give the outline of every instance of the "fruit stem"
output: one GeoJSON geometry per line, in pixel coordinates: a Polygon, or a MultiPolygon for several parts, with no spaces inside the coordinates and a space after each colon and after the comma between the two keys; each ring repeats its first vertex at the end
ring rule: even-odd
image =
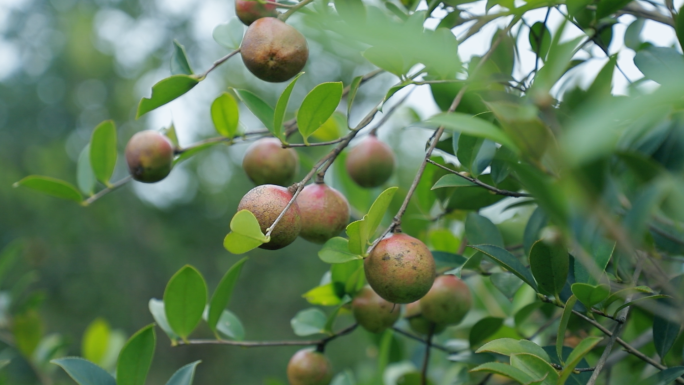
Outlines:
{"type": "Polygon", "coordinates": [[[198,77],[198,80],[202,80],[212,71],[220,65],[234,56],[238,53],[240,52],[241,48],[239,48],[221,58],[215,61],[210,68],[206,70],[203,74],[198,77]]]}
{"type": "Polygon", "coordinates": [[[283,13],[278,17],[281,21],[285,22],[291,15],[295,13],[301,8],[314,1],[315,0],[304,0],[291,7],[287,12],[283,13]]]}
{"type": "Polygon", "coordinates": [[[421,385],[427,385],[427,375],[431,348],[433,335],[434,335],[435,325],[434,323],[430,323],[425,349],[425,353],[423,363],[421,374],[421,385]]]}

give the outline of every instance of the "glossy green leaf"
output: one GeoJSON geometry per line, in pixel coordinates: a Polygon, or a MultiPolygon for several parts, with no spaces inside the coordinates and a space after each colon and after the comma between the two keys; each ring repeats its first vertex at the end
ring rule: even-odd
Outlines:
{"type": "Polygon", "coordinates": [[[117,385],[144,385],[148,373],[153,359],[155,349],[156,337],[153,323],[136,332],[128,341],[119,354],[119,358],[116,371],[117,375],[117,385]]]}
{"type": "Polygon", "coordinates": [[[28,176],[13,184],[14,188],[21,186],[29,188],[55,197],[80,203],[83,199],[83,197],[79,191],[72,185],[64,181],[49,177],[31,175],[33,176],[28,176]]]}
{"type": "Polygon", "coordinates": [[[603,339],[600,337],[587,337],[580,342],[573,350],[571,354],[568,357],[559,378],[558,383],[563,384],[569,377],[573,372],[575,368],[584,357],[587,354],[603,339]]]}
{"type": "Polygon", "coordinates": [[[503,325],[504,319],[495,317],[487,317],[480,320],[474,324],[470,331],[469,340],[470,348],[474,349],[485,341],[491,336],[495,334],[503,325]]]}
{"type": "Polygon", "coordinates": [[[30,309],[21,313],[14,315],[12,322],[11,329],[14,339],[14,345],[25,358],[30,359],[32,355],[38,346],[43,336],[43,323],[38,313],[35,309],[30,309]]]}
{"type": "Polygon", "coordinates": [[[515,296],[520,288],[524,283],[522,280],[513,274],[508,272],[498,272],[490,274],[490,280],[493,285],[503,294],[510,300],[515,296]]]}
{"type": "Polygon", "coordinates": [[[110,329],[108,324],[104,319],[98,318],[93,321],[88,327],[84,333],[82,344],[82,353],[84,358],[101,366],[107,352],[110,336],[110,329]]]}
{"type": "Polygon", "coordinates": [[[196,368],[199,363],[201,363],[201,359],[192,363],[186,365],[182,367],[177,371],[173,375],[167,383],[166,385],[192,385],[194,378],[196,368]]]}
{"type": "Polygon", "coordinates": [[[563,346],[565,338],[565,334],[570,317],[577,300],[577,298],[573,295],[566,301],[564,309],[559,323],[559,327],[556,340],[556,353],[560,360],[563,365],[563,346]]]}
{"type": "Polygon", "coordinates": [[[327,316],[320,310],[315,308],[311,308],[300,311],[291,321],[291,325],[295,334],[299,336],[306,336],[315,334],[324,333],[327,316]]]}
{"type": "Polygon", "coordinates": [[[630,0],[603,0],[598,3],[596,14],[596,19],[599,20],[610,15],[615,12],[619,10],[631,2],[630,0]]]}
{"type": "Polygon", "coordinates": [[[484,140],[483,138],[469,135],[465,134],[460,134],[458,141],[458,146],[456,151],[456,155],[459,161],[464,168],[472,173],[472,169],[477,155],[484,140]]]}
{"type": "Polygon", "coordinates": [[[616,246],[616,242],[608,242],[599,238],[591,244],[590,255],[593,257],[588,261],[581,261],[577,257],[574,262],[574,268],[575,282],[593,285],[597,285],[597,277],[594,277],[589,271],[590,269],[583,265],[590,262],[593,266],[590,265],[591,270],[602,273],[604,272],[612,256],[616,246]]]}
{"type": "Polygon", "coordinates": [[[324,331],[329,334],[333,334],[333,328],[336,320],[339,314],[343,307],[347,306],[347,304],[351,302],[351,296],[346,295],[340,301],[335,308],[326,319],[326,323],[324,327],[324,331]]]}
{"type": "Polygon", "coordinates": [[[641,35],[646,20],[643,18],[637,18],[627,27],[624,38],[624,45],[632,50],[637,51],[642,43],[641,35]]]}
{"type": "Polygon", "coordinates": [[[551,360],[542,347],[531,341],[525,340],[518,340],[510,338],[500,338],[489,342],[477,349],[476,353],[487,352],[509,356],[524,353],[535,355],[546,361],[551,360]]]}
{"type": "Polygon", "coordinates": [[[465,236],[470,244],[479,245],[492,245],[503,249],[504,245],[503,238],[498,228],[487,218],[478,214],[472,212],[467,215],[465,222],[465,236]]]}
{"type": "Polygon", "coordinates": [[[492,373],[504,376],[512,379],[522,384],[528,384],[539,379],[534,378],[529,374],[519,369],[506,364],[501,363],[497,362],[490,362],[478,366],[471,370],[471,372],[483,372],[492,373]]]}
{"type": "Polygon", "coordinates": [[[349,242],[347,239],[340,237],[336,237],[329,239],[318,253],[319,258],[324,262],[332,264],[339,263],[344,263],[356,259],[362,258],[361,256],[350,252],[349,249],[349,242]]]}
{"type": "Polygon", "coordinates": [[[428,119],[425,123],[432,124],[439,126],[443,126],[450,131],[464,133],[476,137],[488,139],[501,144],[518,153],[517,147],[513,143],[509,136],[502,130],[486,120],[463,113],[453,113],[444,113],[436,115],[428,119]]]}
{"type": "Polygon", "coordinates": [[[468,247],[470,247],[483,253],[490,257],[495,262],[517,276],[530,286],[536,291],[537,289],[537,285],[531,273],[516,257],[506,250],[493,245],[473,245],[468,247]]]}
{"type": "Polygon", "coordinates": [[[634,58],[634,63],[639,70],[648,78],[660,84],[667,84],[674,79],[680,78],[684,73],[684,57],[673,48],[652,46],[638,51],[634,58]]]}
{"type": "Polygon", "coordinates": [[[679,377],[684,376],[684,366],[678,366],[676,367],[671,367],[656,373],[651,376],[644,379],[637,383],[637,385],[669,385],[679,377]]]}
{"type": "Polygon", "coordinates": [[[597,286],[583,283],[574,283],[571,287],[571,291],[579,301],[587,307],[592,307],[608,298],[610,294],[610,286],[605,284],[595,285],[597,286]]]}
{"type": "Polygon", "coordinates": [[[90,149],[90,162],[94,173],[98,180],[107,185],[108,185],[116,164],[117,156],[117,151],[116,147],[117,139],[116,127],[113,121],[108,120],[99,124],[93,131],[89,147],[90,149]]]}
{"type": "Polygon", "coordinates": [[[399,187],[390,187],[382,192],[374,202],[364,220],[367,222],[365,227],[367,232],[368,239],[372,238],[385,215],[398,188],[399,187]]]}
{"type": "Polygon", "coordinates": [[[546,60],[545,59],[550,47],[552,39],[551,33],[543,22],[537,22],[531,26],[529,34],[529,42],[531,46],[533,52],[539,56],[542,60],[546,60]]]}
{"type": "Polygon", "coordinates": [[[347,97],[347,119],[349,120],[351,115],[351,111],[353,104],[355,98],[360,85],[363,80],[363,76],[356,76],[352,81],[349,86],[349,91],[347,97]]]}
{"type": "Polygon", "coordinates": [[[540,384],[549,385],[556,385],[559,376],[557,371],[546,361],[539,356],[527,353],[518,353],[510,356],[510,365],[523,371],[538,379],[544,379],[540,384]]]}
{"type": "Polygon", "coordinates": [[[357,255],[365,255],[369,238],[368,237],[368,232],[366,229],[367,221],[363,220],[359,220],[351,223],[346,227],[346,232],[349,238],[348,248],[350,253],[357,255]]]}
{"type": "Polygon", "coordinates": [[[341,298],[337,294],[334,283],[330,283],[313,288],[301,296],[313,305],[332,306],[339,305],[341,302],[341,298]]]}
{"type": "Polygon", "coordinates": [[[173,331],[169,325],[166,315],[164,304],[162,300],[152,298],[148,303],[148,308],[154,319],[157,326],[159,326],[167,335],[172,341],[178,340],[180,337],[173,331]]]}
{"type": "Polygon", "coordinates": [[[457,187],[476,186],[475,184],[461,177],[454,174],[448,174],[441,177],[434,185],[431,190],[442,188],[457,187]]]}
{"type": "Polygon", "coordinates": [[[211,106],[211,115],[214,126],[219,134],[225,137],[230,138],[234,137],[238,133],[239,113],[239,108],[237,102],[231,94],[224,92],[217,98],[213,102],[211,106]]]}
{"type": "Polygon", "coordinates": [[[548,219],[546,215],[541,208],[537,207],[533,212],[528,221],[525,228],[523,238],[523,243],[525,254],[529,255],[531,249],[534,243],[538,241],[541,237],[540,234],[542,229],[547,225],[548,219]]]}
{"type": "Polygon", "coordinates": [[[297,113],[297,122],[299,130],[306,143],[308,138],[312,134],[326,122],[335,111],[341,100],[343,91],[343,86],[341,82],[331,82],[320,84],[307,94],[300,108],[297,113]]]}
{"type": "Polygon", "coordinates": [[[227,235],[224,240],[224,247],[230,252],[234,254],[242,254],[253,249],[258,247],[262,244],[270,240],[261,231],[258,221],[252,212],[248,210],[240,210],[232,219],[230,225],[232,232],[227,235]]]}
{"type": "Polygon", "coordinates": [[[212,330],[216,331],[216,326],[223,311],[229,304],[233,291],[245,262],[247,261],[247,258],[245,257],[235,263],[225,274],[219,283],[211,299],[210,304],[207,323],[212,330]]]}
{"type": "MultiPolygon", "coordinates": [[[[656,314],[654,315],[652,328],[653,334],[653,341],[657,352],[660,357],[664,358],[673,346],[679,334],[681,328],[681,324],[672,321],[656,314]]],[[[659,304],[667,304],[671,301],[663,300],[659,300],[659,304]]]]}
{"type": "Polygon", "coordinates": [[[55,359],[50,362],[63,368],[66,373],[79,385],[116,385],[116,380],[102,368],[87,360],[79,357],[67,357],[65,358],[55,359]]]}
{"type": "Polygon", "coordinates": [[[203,277],[194,267],[187,265],[182,268],[169,280],[164,293],[164,304],[166,317],[172,330],[182,338],[186,339],[192,332],[200,322],[207,300],[207,288],[203,277]]]}
{"type": "Polygon", "coordinates": [[[438,268],[443,267],[457,267],[462,265],[468,260],[464,256],[457,254],[450,253],[441,251],[431,251],[436,264],[438,268]]]}
{"type": "Polygon", "coordinates": [[[220,336],[238,341],[244,340],[245,336],[245,330],[243,325],[239,318],[233,313],[227,310],[223,310],[216,326],[216,330],[220,336]]]}
{"type": "Polygon", "coordinates": [[[239,255],[255,249],[260,246],[264,243],[251,237],[240,234],[239,233],[231,232],[224,237],[224,248],[228,251],[233,254],[239,255]]]}
{"type": "Polygon", "coordinates": [[[273,127],[274,109],[271,107],[264,101],[256,95],[249,91],[237,89],[235,91],[240,99],[248,108],[264,125],[272,134],[274,131],[273,127]]]}
{"type": "Polygon", "coordinates": [[[152,94],[150,98],[142,98],[138,106],[136,118],[139,118],[148,112],[153,110],[174,100],[186,93],[199,83],[198,79],[192,76],[184,75],[173,75],[160,81],[152,86],[152,94]]]}
{"type": "Polygon", "coordinates": [[[293,78],[289,85],[285,89],[279,98],[276,105],[274,112],[273,135],[278,138],[284,140],[282,132],[282,127],[285,115],[291,94],[297,81],[303,74],[303,71],[293,78]]]}
{"type": "Polygon", "coordinates": [[[80,190],[84,193],[88,195],[93,195],[97,183],[97,179],[93,171],[90,161],[90,150],[88,144],[82,151],[79,156],[77,163],[77,184],[80,190]]]}
{"type": "Polygon", "coordinates": [[[567,250],[564,245],[554,244],[550,245],[542,240],[535,243],[532,247],[529,256],[530,268],[541,292],[545,294],[552,295],[558,298],[559,294],[566,282],[569,270],[569,256],[567,250]]]}
{"type": "Polygon", "coordinates": [[[238,18],[232,18],[229,22],[220,24],[214,28],[212,35],[213,39],[219,44],[226,48],[234,50],[240,47],[244,33],[245,27],[238,18]]]}
{"type": "Polygon", "coordinates": [[[190,65],[188,60],[186,51],[184,46],[180,44],[177,40],[173,40],[174,49],[171,61],[171,71],[172,75],[192,75],[193,71],[190,65]]]}

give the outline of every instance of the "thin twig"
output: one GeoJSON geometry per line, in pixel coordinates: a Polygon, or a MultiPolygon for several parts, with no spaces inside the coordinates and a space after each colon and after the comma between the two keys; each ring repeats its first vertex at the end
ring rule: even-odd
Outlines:
{"type": "Polygon", "coordinates": [[[300,9],[315,0],[302,0],[302,1],[295,5],[290,8],[287,12],[283,13],[277,17],[282,21],[286,21],[286,20],[300,9]]]}
{"type": "MultiPolygon", "coordinates": [[[[406,337],[422,343],[427,345],[427,341],[418,336],[412,334],[397,327],[393,327],[392,329],[396,332],[406,337]]],[[[433,342],[433,343],[430,344],[430,347],[447,353],[455,353],[457,352],[451,350],[444,346],[437,344],[433,342]]]]}
{"type": "Polygon", "coordinates": [[[422,369],[421,372],[421,385],[427,385],[427,375],[429,364],[430,353],[431,349],[432,339],[434,335],[435,325],[436,324],[432,323],[430,325],[426,343],[422,369]]]}
{"type": "Polygon", "coordinates": [[[130,175],[129,175],[100,191],[82,202],[82,206],[87,206],[91,204],[109,193],[121,187],[133,179],[130,175]]]}
{"type": "Polygon", "coordinates": [[[232,52],[221,58],[215,61],[210,68],[205,71],[202,75],[198,77],[199,80],[203,80],[208,74],[220,65],[235,55],[240,52],[240,47],[232,52]]]}
{"type": "Polygon", "coordinates": [[[325,338],[314,340],[302,340],[280,341],[246,341],[218,340],[192,339],[185,341],[179,340],[176,345],[224,345],[237,346],[249,348],[256,347],[267,347],[290,346],[311,346],[324,345],[337,338],[350,333],[357,328],[358,324],[355,323],[325,338]]]}
{"type": "Polygon", "coordinates": [[[488,190],[493,192],[498,195],[513,197],[532,197],[532,195],[525,193],[516,192],[512,191],[499,189],[493,186],[487,184],[479,180],[479,179],[467,176],[459,172],[442,165],[429,159],[428,158],[427,162],[436,166],[444,170],[454,174],[475,184],[488,190]]]}
{"type": "Polygon", "coordinates": [[[330,141],[325,142],[311,143],[308,144],[304,143],[283,143],[282,146],[284,148],[307,147],[326,146],[339,143],[345,140],[345,138],[343,137],[338,139],[330,141]]]}

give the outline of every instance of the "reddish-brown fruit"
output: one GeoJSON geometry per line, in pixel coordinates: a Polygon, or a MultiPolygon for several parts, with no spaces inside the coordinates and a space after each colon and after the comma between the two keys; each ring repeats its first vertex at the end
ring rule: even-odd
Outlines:
{"type": "Polygon", "coordinates": [[[350,150],[345,163],[348,174],[359,186],[366,188],[371,188],[383,185],[391,176],[394,170],[395,164],[395,157],[390,147],[378,139],[373,135],[369,135],[350,150]]]}
{"type": "Polygon", "coordinates": [[[258,19],[265,17],[275,17],[278,15],[275,2],[269,2],[265,3],[255,0],[235,0],[235,8],[236,14],[240,21],[248,26],[258,19]]]}
{"type": "Polygon", "coordinates": [[[442,324],[439,325],[427,320],[422,314],[419,300],[406,305],[404,317],[408,320],[410,328],[417,334],[426,335],[430,333],[431,327],[434,335],[435,334],[441,333],[447,326],[442,324]]]}
{"type": "Polygon", "coordinates": [[[165,178],[170,172],[172,168],[174,155],[173,145],[167,137],[158,132],[149,130],[139,132],[132,136],[127,145],[125,151],[125,155],[130,173],[133,178],[138,181],[148,183],[152,183],[157,182],[165,178]]]}
{"type": "Polygon", "coordinates": [[[333,375],[332,366],[329,360],[321,353],[307,349],[304,349],[297,352],[289,361],[287,369],[287,375],[290,385],[327,385],[331,382],[333,375]]]}
{"type": "Polygon", "coordinates": [[[454,325],[460,323],[471,307],[472,300],[470,291],[467,285],[460,279],[452,275],[443,275],[436,278],[429,292],[419,301],[423,316],[427,319],[438,324],[454,325]]]}
{"type": "Polygon", "coordinates": [[[345,228],[349,221],[350,211],[349,205],[347,199],[338,191],[323,184],[314,183],[306,186],[297,197],[297,201],[300,210],[302,221],[301,237],[311,242],[318,243],[324,243],[331,238],[337,235],[345,228]]]}
{"type": "Polygon", "coordinates": [[[375,292],[383,298],[393,303],[409,303],[420,299],[431,289],[436,274],[434,258],[425,244],[419,240],[403,233],[396,233],[378,243],[364,262],[364,268],[366,279],[375,292]]]}
{"type": "MultiPolygon", "coordinates": [[[[261,231],[265,234],[269,228],[287,205],[293,195],[284,187],[273,185],[262,185],[254,188],[247,193],[241,200],[238,206],[238,211],[246,209],[253,213],[257,219],[260,225],[261,231]]],[[[293,242],[297,237],[301,229],[301,219],[298,204],[294,202],[276,226],[270,237],[270,241],[260,246],[262,248],[272,250],[283,248],[293,242]]]]}
{"type": "Polygon", "coordinates": [[[283,82],[289,80],[301,71],[307,62],[309,53],[307,42],[304,36],[293,27],[275,18],[265,17],[257,20],[246,30],[241,47],[241,54],[244,63],[251,73],[262,80],[270,82],[283,82]]]}
{"type": "Polygon", "coordinates": [[[351,305],[354,316],[359,325],[371,332],[378,333],[393,325],[400,316],[400,310],[398,305],[389,302],[378,295],[370,287],[366,286],[356,295],[351,305]]]}
{"type": "Polygon", "coordinates": [[[243,161],[243,168],[251,180],[257,185],[268,184],[273,184],[283,186],[287,186],[291,184],[299,168],[299,161],[298,156],[295,150],[291,148],[283,149],[280,139],[272,138],[263,138],[253,143],[246,151],[243,161]]]}

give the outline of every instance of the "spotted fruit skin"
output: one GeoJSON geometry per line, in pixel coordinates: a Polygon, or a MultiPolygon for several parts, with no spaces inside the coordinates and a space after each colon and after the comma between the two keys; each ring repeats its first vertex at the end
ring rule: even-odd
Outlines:
{"type": "Polygon", "coordinates": [[[436,275],[434,258],[425,244],[419,240],[403,233],[395,233],[379,242],[364,262],[364,269],[367,281],[376,293],[386,300],[393,303],[409,303],[419,300],[430,290],[436,275]]]}
{"type": "Polygon", "coordinates": [[[262,3],[256,0],[235,0],[235,11],[237,16],[242,23],[248,26],[258,19],[265,17],[276,17],[278,14],[276,10],[276,4],[273,2],[262,3]]]}
{"type": "Polygon", "coordinates": [[[300,234],[301,237],[311,242],[321,244],[340,233],[348,225],[350,214],[350,208],[347,199],[338,191],[322,183],[320,184],[315,183],[306,186],[297,197],[297,201],[300,211],[302,219],[302,228],[300,234]]]}
{"type": "Polygon", "coordinates": [[[378,295],[369,286],[365,286],[354,298],[351,305],[354,317],[360,326],[373,333],[377,333],[381,332],[394,324],[400,316],[400,306],[389,302],[378,295]]]}
{"type": "MultiPolygon", "coordinates": [[[[292,198],[292,194],[284,187],[273,185],[263,185],[255,187],[251,190],[243,197],[238,206],[237,210],[248,210],[254,214],[258,221],[262,232],[265,234],[267,230],[273,223],[292,198]]],[[[292,243],[297,237],[301,229],[301,218],[299,208],[295,201],[290,207],[281,220],[279,221],[271,235],[270,241],[259,247],[270,250],[274,250],[282,248],[292,243]]]]}
{"type": "Polygon", "coordinates": [[[275,18],[267,17],[256,20],[247,30],[242,41],[241,52],[243,62],[250,72],[260,79],[269,82],[283,82],[292,78],[304,68],[309,56],[308,44],[304,36],[293,27],[275,18]]]}
{"type": "Polygon", "coordinates": [[[331,382],[333,375],[332,365],[328,359],[321,353],[306,349],[297,352],[290,360],[287,367],[287,375],[290,385],[327,385],[331,382]]]}
{"type": "Polygon", "coordinates": [[[132,136],[127,145],[125,151],[125,155],[130,174],[135,180],[147,183],[152,183],[160,181],[166,177],[170,173],[173,164],[174,152],[173,145],[169,139],[159,132],[149,130],[139,132],[132,136]]]}
{"type": "Polygon", "coordinates": [[[455,276],[451,275],[443,275],[436,278],[430,290],[424,297],[420,299],[420,306],[424,317],[429,320],[438,324],[454,325],[460,323],[472,306],[472,299],[470,291],[467,285],[462,280],[455,276]]]}
{"type": "Polygon", "coordinates": [[[390,147],[373,135],[369,135],[361,141],[349,151],[345,164],[347,172],[353,181],[363,188],[372,188],[382,186],[391,176],[395,167],[395,157],[390,147]]]}
{"type": "Polygon", "coordinates": [[[283,186],[289,186],[293,181],[299,168],[299,159],[296,151],[291,148],[283,149],[280,139],[272,138],[263,138],[253,143],[247,150],[243,159],[243,168],[248,176],[256,185],[271,184],[283,186]]]}
{"type": "Polygon", "coordinates": [[[440,333],[447,327],[443,324],[436,324],[426,319],[422,314],[420,303],[421,302],[417,301],[406,305],[404,317],[408,320],[411,330],[420,335],[426,335],[430,333],[431,327],[434,335],[440,333]]]}

